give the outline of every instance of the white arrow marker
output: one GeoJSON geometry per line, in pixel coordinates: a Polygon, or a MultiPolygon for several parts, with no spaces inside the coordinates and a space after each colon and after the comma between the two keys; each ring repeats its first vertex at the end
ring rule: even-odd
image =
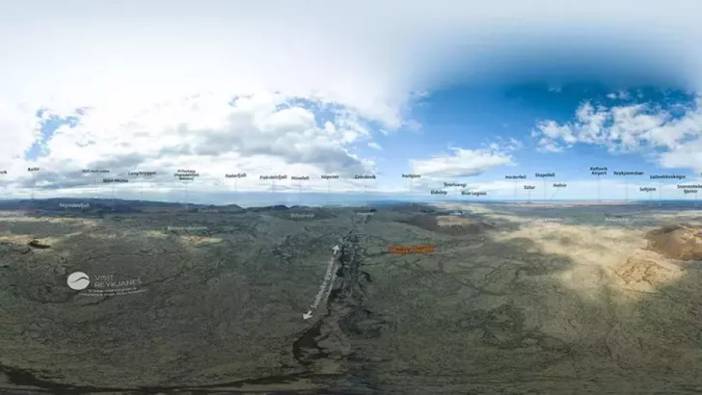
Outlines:
{"type": "Polygon", "coordinates": [[[318,307],[322,300],[322,297],[326,295],[325,302],[328,300],[336,274],[336,270],[332,270],[335,268],[336,259],[340,251],[340,247],[337,245],[332,248],[333,257],[331,257],[322,283],[312,305],[310,305],[310,310],[302,315],[304,321],[312,317],[314,312],[318,307]],[[324,291],[329,288],[327,292],[324,291]]]}

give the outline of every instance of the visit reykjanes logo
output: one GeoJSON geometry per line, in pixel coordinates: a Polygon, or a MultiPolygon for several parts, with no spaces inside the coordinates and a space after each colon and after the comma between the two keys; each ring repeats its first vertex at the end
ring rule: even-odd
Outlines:
{"type": "Polygon", "coordinates": [[[78,271],[79,272],[74,272],[70,274],[67,278],[67,284],[71,289],[76,290],[84,290],[89,286],[90,282],[90,277],[86,273],[78,271]]]}

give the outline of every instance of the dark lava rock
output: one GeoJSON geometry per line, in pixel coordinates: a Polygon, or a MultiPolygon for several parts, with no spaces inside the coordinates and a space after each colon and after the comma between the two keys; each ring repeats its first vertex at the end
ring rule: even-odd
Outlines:
{"type": "Polygon", "coordinates": [[[43,243],[38,240],[35,239],[31,241],[27,244],[31,247],[41,249],[47,249],[51,247],[50,245],[46,244],[43,243]]]}

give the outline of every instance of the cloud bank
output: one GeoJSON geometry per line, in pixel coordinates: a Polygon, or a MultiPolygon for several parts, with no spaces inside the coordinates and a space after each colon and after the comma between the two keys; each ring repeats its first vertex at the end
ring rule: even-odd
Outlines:
{"type": "Polygon", "coordinates": [[[538,123],[532,134],[543,151],[560,152],[570,148],[577,144],[588,144],[604,146],[612,153],[622,153],[639,152],[653,155],[660,166],[668,168],[688,168],[702,171],[702,153],[699,149],[702,145],[702,98],[698,97],[691,103],[675,103],[664,107],[656,103],[641,103],[605,106],[585,102],[576,109],[573,121],[562,123],[551,120],[545,120],[538,123]]]}
{"type": "Polygon", "coordinates": [[[414,160],[410,161],[413,172],[429,176],[454,177],[467,177],[479,175],[489,169],[499,166],[511,164],[512,160],[510,155],[506,153],[494,150],[482,149],[475,150],[459,148],[452,148],[451,153],[437,155],[429,159],[421,160],[414,160]]]}

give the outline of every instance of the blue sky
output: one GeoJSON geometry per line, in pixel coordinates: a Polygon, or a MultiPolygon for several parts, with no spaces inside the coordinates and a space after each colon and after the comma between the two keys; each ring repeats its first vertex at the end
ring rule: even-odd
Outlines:
{"type": "Polygon", "coordinates": [[[379,140],[384,148],[379,160],[389,173],[396,174],[409,171],[406,157],[421,157],[431,153],[447,152],[451,147],[484,148],[492,143],[514,139],[522,145],[511,153],[514,165],[487,169],[481,176],[464,178],[488,181],[502,178],[507,174],[526,174],[532,177],[535,172],[556,172],[559,180],[572,180],[587,179],[590,175],[589,166],[605,166],[611,170],[638,170],[648,174],[675,173],[695,177],[695,170],[683,167],[661,168],[653,156],[655,148],[626,153],[612,153],[606,146],[593,144],[578,144],[562,152],[545,152],[539,149],[538,141],[530,135],[540,121],[549,119],[564,123],[571,121],[577,108],[586,101],[605,106],[628,106],[642,103],[675,112],[678,117],[695,105],[695,95],[680,89],[651,86],[609,88],[600,82],[587,82],[569,83],[555,87],[544,82],[524,82],[520,84],[481,86],[456,86],[431,93],[412,108],[412,116],[423,125],[420,131],[391,135],[379,140]],[[626,98],[612,97],[623,92],[627,94],[626,98]]]}
{"type": "Polygon", "coordinates": [[[36,116],[38,119],[38,134],[33,144],[24,153],[24,158],[30,161],[34,161],[47,154],[46,150],[49,142],[52,138],[55,132],[62,126],[75,127],[79,122],[79,114],[63,116],[52,114],[46,116],[44,108],[37,111],[36,116]]]}

